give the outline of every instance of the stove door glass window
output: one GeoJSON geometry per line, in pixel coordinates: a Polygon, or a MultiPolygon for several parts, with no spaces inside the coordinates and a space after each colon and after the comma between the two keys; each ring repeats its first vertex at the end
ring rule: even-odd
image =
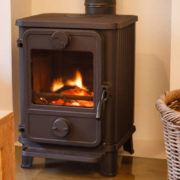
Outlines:
{"type": "Polygon", "coordinates": [[[31,55],[32,85],[32,101],[34,104],[47,105],[65,106],[78,107],[83,107],[90,108],[94,107],[94,103],[93,80],[93,53],[89,52],[79,51],[66,51],[44,50],[31,50],[31,55]]]}

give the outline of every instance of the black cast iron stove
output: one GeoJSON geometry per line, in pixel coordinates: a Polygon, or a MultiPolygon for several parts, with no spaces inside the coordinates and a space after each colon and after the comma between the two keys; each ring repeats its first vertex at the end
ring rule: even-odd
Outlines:
{"type": "Polygon", "coordinates": [[[115,15],[115,0],[86,0],[86,14],[43,14],[20,19],[16,23],[19,27],[19,38],[17,42],[20,49],[20,80],[21,102],[21,123],[19,127],[21,134],[19,141],[23,144],[22,155],[22,168],[31,168],[33,157],[39,157],[75,161],[94,163],[99,163],[101,171],[103,175],[112,176],[116,174],[118,149],[122,146],[127,151],[133,154],[132,135],[135,130],[133,123],[134,83],[135,26],[137,20],[137,16],[121,15],[115,15]]]}

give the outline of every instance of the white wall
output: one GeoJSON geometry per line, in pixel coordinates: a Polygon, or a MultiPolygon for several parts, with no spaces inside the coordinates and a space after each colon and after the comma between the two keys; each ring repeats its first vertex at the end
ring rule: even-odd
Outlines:
{"type": "MultiPolygon", "coordinates": [[[[150,157],[163,157],[164,151],[163,144],[162,127],[161,122],[154,106],[157,97],[165,91],[169,89],[169,76],[170,54],[171,28],[171,1],[167,0],[117,0],[117,14],[134,14],[139,16],[139,21],[137,24],[137,32],[136,55],[136,74],[135,97],[135,122],[137,129],[134,137],[135,141],[135,145],[136,155],[150,157]]],[[[84,0],[78,0],[74,1],[70,0],[53,0],[53,4],[51,0],[32,0],[32,14],[47,13],[47,12],[84,13],[84,0]]]]}
{"type": "Polygon", "coordinates": [[[172,26],[171,24],[172,29],[172,33],[171,48],[171,64],[170,82],[170,86],[171,90],[176,89],[180,89],[180,8],[180,1],[178,0],[173,0],[172,3],[172,26]]]}
{"type": "Polygon", "coordinates": [[[10,0],[0,0],[0,22],[1,26],[0,31],[0,111],[12,111],[12,84],[11,71],[12,73],[11,66],[11,21],[10,4],[10,0]]]}

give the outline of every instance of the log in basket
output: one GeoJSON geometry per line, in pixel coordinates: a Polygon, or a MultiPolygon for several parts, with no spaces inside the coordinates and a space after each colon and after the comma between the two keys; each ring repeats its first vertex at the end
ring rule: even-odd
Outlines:
{"type": "Polygon", "coordinates": [[[180,90],[176,90],[174,91],[168,92],[163,95],[157,100],[156,105],[163,123],[164,134],[164,138],[166,150],[168,165],[168,169],[169,179],[172,180],[179,180],[180,178],[180,90]]]}

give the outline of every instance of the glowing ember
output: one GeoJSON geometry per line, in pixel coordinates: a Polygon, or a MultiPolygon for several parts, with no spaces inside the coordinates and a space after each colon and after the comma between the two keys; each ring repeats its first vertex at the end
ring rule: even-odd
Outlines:
{"type": "Polygon", "coordinates": [[[65,103],[66,106],[72,106],[85,107],[94,107],[94,102],[92,101],[78,100],[73,100],[73,101],[65,103]]]}
{"type": "Polygon", "coordinates": [[[70,102],[68,102],[64,105],[69,106],[79,106],[81,105],[77,102],[79,101],[73,100],[70,102]]]}
{"type": "Polygon", "coordinates": [[[64,105],[64,101],[61,99],[59,99],[55,101],[51,101],[51,104],[58,105],[64,105]]]}

